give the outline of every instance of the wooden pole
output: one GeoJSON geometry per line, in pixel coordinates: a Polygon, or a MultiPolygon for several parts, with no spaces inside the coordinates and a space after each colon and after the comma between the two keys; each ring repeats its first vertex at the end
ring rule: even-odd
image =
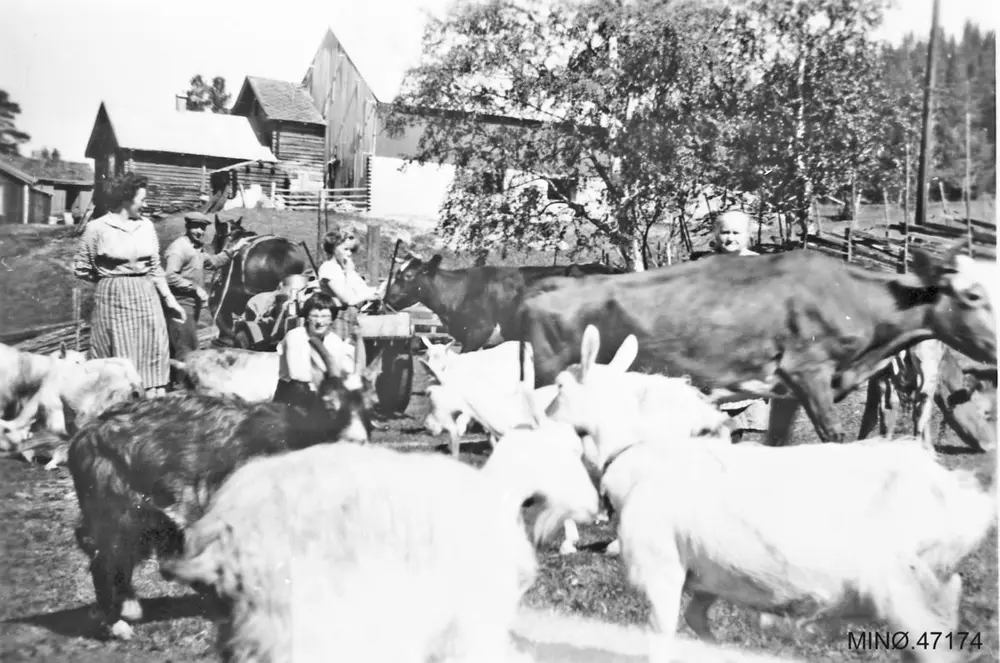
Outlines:
{"type": "Polygon", "coordinates": [[[890,219],[889,206],[890,202],[887,194],[887,190],[883,187],[882,191],[883,201],[883,210],[885,229],[885,237],[889,238],[889,230],[891,223],[890,219]]]}
{"type": "Polygon", "coordinates": [[[971,131],[970,96],[969,82],[967,78],[966,84],[965,117],[965,179],[963,188],[964,196],[966,220],[967,240],[968,249],[970,257],[974,257],[972,225],[971,208],[971,131]]]}
{"type": "Polygon", "coordinates": [[[80,291],[79,287],[74,287],[72,291],[72,299],[73,319],[75,330],[75,349],[80,352],[81,344],[81,312],[80,291]]]}
{"type": "Polygon", "coordinates": [[[368,281],[373,287],[378,284],[380,276],[381,233],[381,228],[380,224],[375,223],[368,225],[366,238],[367,246],[366,252],[368,281]]]}
{"type": "Polygon", "coordinates": [[[317,255],[323,255],[322,250],[322,206],[320,197],[321,193],[317,197],[318,203],[317,209],[316,232],[316,249],[317,255]]]}
{"type": "Polygon", "coordinates": [[[851,179],[851,211],[850,228],[855,230],[858,214],[858,198],[857,189],[856,174],[852,172],[851,179]]]}
{"type": "Polygon", "coordinates": [[[909,215],[910,177],[910,145],[907,138],[905,153],[904,178],[903,207],[903,231],[904,237],[908,236],[910,219],[909,215]]]}
{"type": "Polygon", "coordinates": [[[933,0],[931,30],[928,45],[927,59],[922,112],[922,135],[918,167],[916,212],[914,223],[921,226],[926,223],[927,188],[928,164],[931,150],[933,89],[935,85],[935,70],[934,63],[936,39],[939,16],[939,0],[933,0]]]}
{"type": "Polygon", "coordinates": [[[852,232],[852,228],[849,227],[844,229],[844,234],[846,245],[846,259],[848,263],[853,262],[852,232]]]}
{"type": "Polygon", "coordinates": [[[945,192],[943,186],[943,182],[940,178],[936,181],[938,182],[939,195],[941,199],[942,209],[942,213],[946,220],[949,214],[949,210],[947,204],[945,196],[945,192]]]}

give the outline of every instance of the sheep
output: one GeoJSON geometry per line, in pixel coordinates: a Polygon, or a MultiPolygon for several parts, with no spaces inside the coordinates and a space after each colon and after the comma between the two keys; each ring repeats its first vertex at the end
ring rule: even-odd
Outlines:
{"type": "Polygon", "coordinates": [[[187,531],[185,556],[160,565],[164,578],[215,591],[228,607],[229,614],[220,625],[217,645],[225,660],[275,663],[337,660],[395,662],[442,660],[478,662],[512,660],[508,630],[523,592],[533,583],[538,564],[520,518],[520,508],[528,497],[542,493],[547,504],[532,533],[536,544],[551,537],[564,517],[584,521],[597,513],[597,493],[581,462],[580,442],[572,436],[550,444],[509,439],[497,447],[482,471],[438,454],[402,453],[384,448],[346,444],[316,447],[251,461],[235,472],[217,493],[208,512],[187,531]]]}
{"type": "MultiPolygon", "coordinates": [[[[582,344],[582,364],[578,376],[566,371],[557,377],[559,411],[555,418],[575,425],[578,433],[590,435],[595,445],[584,450],[601,470],[601,485],[620,512],[619,536],[630,582],[646,593],[652,606],[651,662],[670,660],[682,591],[687,589],[693,596],[684,616],[689,626],[702,638],[712,639],[706,612],[718,597],[761,611],[761,626],[776,622],[778,614],[793,619],[797,628],[811,628],[819,624],[879,618],[901,631],[951,631],[957,628],[962,579],[953,571],[963,558],[978,547],[996,518],[996,467],[991,467],[990,489],[984,491],[972,473],[946,470],[918,438],[847,445],[802,445],[780,448],[757,445],[708,444],[696,438],[673,439],[666,445],[637,438],[629,413],[635,409],[606,376],[591,373],[600,343],[597,328],[587,327],[582,344]]],[[[917,649],[912,653],[921,661],[954,660],[955,652],[917,649]]]]}
{"type": "MultiPolygon", "coordinates": [[[[241,400],[186,393],[115,405],[79,431],[70,442],[68,462],[83,520],[76,531],[76,542],[88,557],[102,623],[116,638],[129,639],[134,634],[128,622],[140,619],[142,612],[131,581],[134,565],[156,552],[160,558],[180,552],[183,529],[203,512],[211,495],[232,471],[249,458],[338,440],[367,441],[370,427],[362,399],[360,379],[355,374],[342,381],[330,373],[320,387],[321,401],[304,408],[277,403],[247,403],[241,400]]],[[[328,367],[333,365],[328,354],[323,354],[328,367]]]]}

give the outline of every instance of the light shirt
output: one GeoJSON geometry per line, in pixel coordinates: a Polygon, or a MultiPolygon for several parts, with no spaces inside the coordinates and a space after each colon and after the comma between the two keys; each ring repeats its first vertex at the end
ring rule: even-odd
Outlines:
{"type": "Polygon", "coordinates": [[[194,296],[196,289],[200,287],[204,289],[204,270],[206,266],[213,269],[217,269],[230,262],[231,258],[228,253],[210,254],[206,253],[202,247],[195,247],[187,235],[183,235],[172,242],[168,247],[165,253],[165,276],[168,284],[175,295],[183,295],[194,296]]]}
{"type": "Polygon", "coordinates": [[[166,283],[159,255],[159,241],[152,222],[145,218],[123,221],[115,214],[108,214],[88,223],[80,240],[74,260],[74,272],[77,278],[93,282],[103,278],[115,276],[150,276],[165,287],[166,283]]]}
{"type": "MultiPolygon", "coordinates": [[[[285,335],[277,349],[279,356],[279,379],[307,382],[317,387],[322,379],[325,367],[322,359],[309,344],[309,338],[307,329],[303,326],[291,329],[285,335]]],[[[354,373],[354,346],[331,331],[324,337],[323,342],[336,362],[341,373],[345,375],[354,373]]]]}
{"type": "Polygon", "coordinates": [[[352,298],[349,302],[344,302],[337,298],[341,306],[348,306],[355,305],[375,292],[361,277],[357,272],[352,260],[348,260],[346,270],[334,259],[329,259],[320,266],[317,273],[318,280],[322,283],[324,279],[330,282],[330,288],[333,293],[339,292],[346,292],[352,298]]]}

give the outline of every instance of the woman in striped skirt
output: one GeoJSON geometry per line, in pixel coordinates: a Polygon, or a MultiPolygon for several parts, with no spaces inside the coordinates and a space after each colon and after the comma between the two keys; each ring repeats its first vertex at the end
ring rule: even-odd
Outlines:
{"type": "Polygon", "coordinates": [[[324,292],[332,294],[338,302],[338,311],[331,330],[344,340],[356,343],[360,354],[359,366],[367,365],[358,317],[358,306],[366,302],[380,300],[381,296],[378,290],[368,285],[358,273],[354,264],[353,257],[358,248],[358,242],[353,231],[336,229],[327,233],[323,241],[323,247],[328,259],[319,267],[317,277],[324,292]]]}
{"type": "Polygon", "coordinates": [[[91,322],[91,354],[92,358],[113,357],[129,358],[136,367],[149,396],[163,395],[169,382],[169,344],[164,309],[182,322],[187,315],[168,288],[160,260],[159,241],[152,222],[141,216],[148,184],[147,177],[128,172],[108,182],[105,190],[108,213],[89,222],[79,243],[74,266],[76,277],[96,283],[91,322]]]}

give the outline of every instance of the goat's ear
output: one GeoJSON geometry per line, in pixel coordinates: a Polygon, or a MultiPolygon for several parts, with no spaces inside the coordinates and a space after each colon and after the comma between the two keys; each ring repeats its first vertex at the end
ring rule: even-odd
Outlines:
{"type": "Polygon", "coordinates": [[[423,364],[429,373],[432,378],[440,384],[442,383],[440,376],[431,365],[422,357],[417,357],[417,360],[423,364]]]}
{"type": "Polygon", "coordinates": [[[221,220],[218,214],[217,213],[214,215],[215,219],[215,224],[217,227],[226,225],[221,221],[221,220]]]}
{"type": "Polygon", "coordinates": [[[600,334],[598,329],[593,325],[588,325],[584,332],[581,344],[581,364],[580,383],[586,382],[590,370],[596,361],[600,347],[600,334]]]}
{"type": "Polygon", "coordinates": [[[616,371],[624,373],[629,369],[637,357],[638,347],[637,338],[634,334],[630,334],[624,340],[614,356],[609,363],[609,366],[616,371]]]}

